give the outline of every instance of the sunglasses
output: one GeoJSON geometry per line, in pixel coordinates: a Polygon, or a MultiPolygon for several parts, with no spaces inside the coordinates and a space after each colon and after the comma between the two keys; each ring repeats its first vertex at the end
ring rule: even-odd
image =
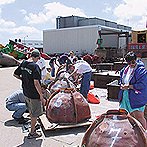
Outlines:
{"type": "Polygon", "coordinates": [[[133,64],[135,64],[137,62],[134,60],[131,61],[126,63],[128,63],[128,65],[133,64]]]}

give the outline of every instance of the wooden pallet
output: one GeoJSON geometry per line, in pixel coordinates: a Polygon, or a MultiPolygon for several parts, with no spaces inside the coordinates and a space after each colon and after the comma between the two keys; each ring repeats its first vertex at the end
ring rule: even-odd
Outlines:
{"type": "Polygon", "coordinates": [[[67,124],[63,125],[55,123],[50,123],[47,118],[45,114],[43,114],[43,115],[39,117],[40,121],[40,122],[44,128],[45,131],[53,130],[60,129],[66,129],[79,127],[86,126],[90,126],[92,124],[92,120],[89,120],[85,122],[76,124],[67,124]]]}

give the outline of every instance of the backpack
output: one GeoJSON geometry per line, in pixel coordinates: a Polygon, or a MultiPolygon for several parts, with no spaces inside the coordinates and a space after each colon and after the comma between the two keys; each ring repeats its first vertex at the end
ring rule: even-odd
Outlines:
{"type": "Polygon", "coordinates": [[[138,121],[134,118],[126,113],[125,110],[108,110],[107,112],[99,116],[92,124],[88,129],[85,134],[82,141],[82,147],[147,147],[147,134],[142,126],[139,121],[138,121]]]}

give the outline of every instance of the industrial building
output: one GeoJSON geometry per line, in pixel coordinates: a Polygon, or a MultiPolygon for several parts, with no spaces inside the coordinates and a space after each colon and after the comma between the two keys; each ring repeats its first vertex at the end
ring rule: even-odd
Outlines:
{"type": "Polygon", "coordinates": [[[78,54],[89,53],[94,53],[94,51],[98,46],[97,41],[98,43],[98,39],[101,39],[102,41],[101,47],[106,49],[108,48],[119,49],[126,48],[126,45],[128,41],[128,34],[126,37],[126,33],[130,34],[128,33],[131,31],[131,27],[118,24],[114,22],[109,21],[97,18],[87,18],[75,16],[70,16],[66,17],[60,17],[56,18],[56,29],[52,29],[46,30],[43,31],[43,44],[44,52],[51,54],[56,53],[63,53],[68,52],[71,50],[78,54]],[[101,37],[100,35],[99,33],[101,33],[101,37]]]}
{"type": "Polygon", "coordinates": [[[56,29],[66,28],[73,27],[80,27],[84,26],[99,25],[109,27],[118,29],[131,31],[132,28],[128,26],[123,26],[125,25],[118,24],[115,22],[109,21],[107,20],[94,17],[95,18],[90,18],[75,16],[69,16],[65,17],[57,17],[56,20],[56,29]]]}

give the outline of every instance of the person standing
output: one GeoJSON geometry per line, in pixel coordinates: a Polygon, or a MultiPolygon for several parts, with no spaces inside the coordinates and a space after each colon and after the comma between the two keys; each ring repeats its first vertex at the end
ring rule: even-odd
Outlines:
{"type": "Polygon", "coordinates": [[[54,77],[55,77],[55,72],[56,74],[55,70],[55,66],[56,64],[59,68],[60,65],[57,63],[57,61],[59,58],[59,56],[57,54],[56,56],[51,58],[49,62],[49,64],[51,68],[51,76],[54,77]]]}
{"type": "Polygon", "coordinates": [[[43,106],[41,105],[45,105],[45,100],[43,97],[41,87],[41,81],[40,83],[41,77],[41,71],[39,67],[36,63],[39,60],[40,56],[40,52],[36,49],[31,52],[31,58],[28,60],[24,60],[18,67],[14,72],[13,76],[21,80],[22,80],[22,84],[23,92],[25,96],[25,99],[27,107],[28,110],[31,118],[31,128],[30,133],[29,133],[27,138],[29,139],[41,137],[42,134],[37,133],[35,127],[35,126],[37,122],[37,118],[41,115],[42,115],[43,111],[43,106]]]}
{"type": "MultiPolygon", "coordinates": [[[[86,99],[90,88],[90,84],[92,73],[92,69],[91,67],[86,61],[82,60],[78,60],[74,65],[74,70],[71,74],[70,77],[71,77],[75,74],[77,73],[78,74],[82,76],[80,90],[80,92],[86,99]]],[[[77,77],[78,79],[78,76],[77,77]]]]}
{"type": "Polygon", "coordinates": [[[74,55],[74,51],[70,51],[69,55],[69,59],[71,62],[72,63],[73,63],[73,59],[77,56],[74,55]]]}
{"type": "Polygon", "coordinates": [[[17,121],[18,121],[19,124],[22,124],[26,122],[26,121],[23,116],[24,112],[25,113],[27,109],[25,102],[25,97],[22,90],[18,90],[14,92],[10,95],[6,97],[6,108],[10,111],[14,111],[13,115],[11,116],[17,121]]]}
{"type": "Polygon", "coordinates": [[[124,109],[132,116],[138,120],[142,124],[145,129],[147,129],[146,121],[144,117],[144,112],[145,106],[147,102],[147,72],[144,66],[144,64],[141,60],[137,60],[137,56],[133,52],[129,52],[125,57],[127,64],[121,71],[120,74],[120,91],[118,96],[120,103],[120,109],[124,109]]]}
{"type": "Polygon", "coordinates": [[[44,80],[47,73],[46,64],[45,59],[41,57],[40,58],[36,63],[37,64],[38,64],[41,70],[41,82],[44,83],[44,80]]]}

